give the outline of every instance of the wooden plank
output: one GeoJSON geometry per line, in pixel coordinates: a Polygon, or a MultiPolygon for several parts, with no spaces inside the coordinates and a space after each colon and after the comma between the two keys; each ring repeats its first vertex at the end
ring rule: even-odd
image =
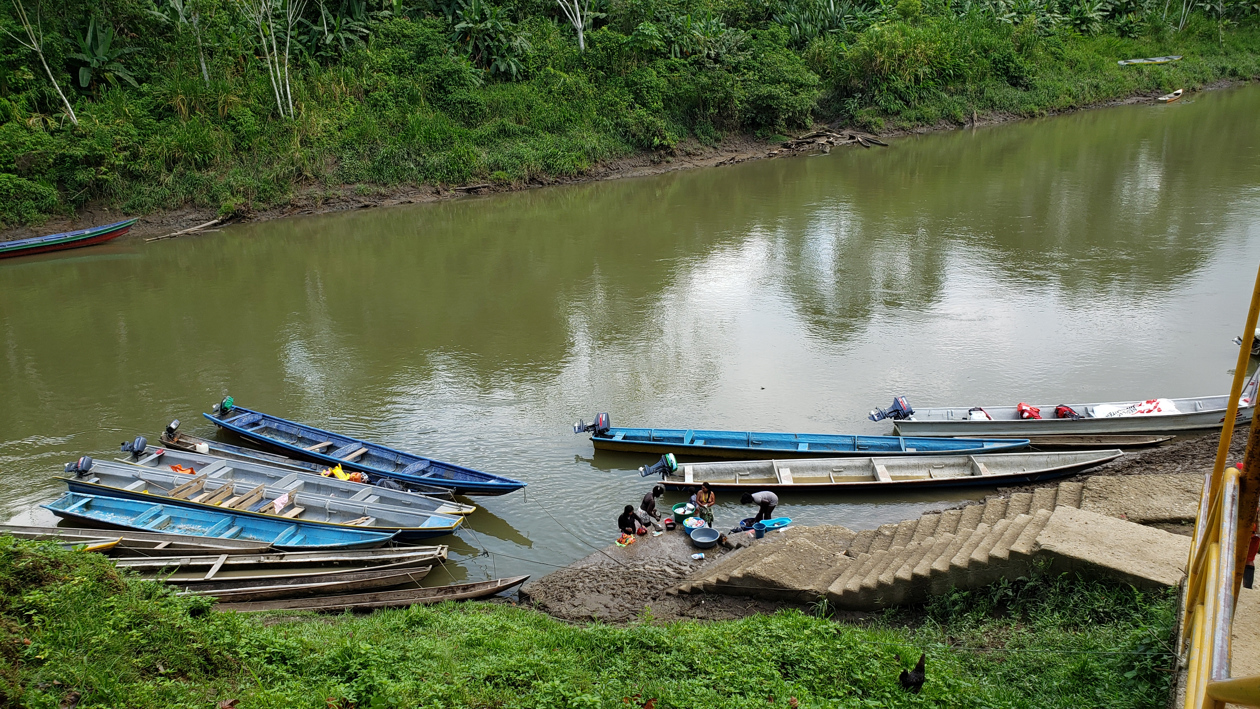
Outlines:
{"type": "Polygon", "coordinates": [[[231,509],[243,509],[261,500],[265,493],[265,484],[261,484],[249,492],[241,496],[237,497],[222,505],[231,509]]]}
{"type": "Polygon", "coordinates": [[[227,559],[229,555],[225,554],[221,554],[217,560],[207,573],[202,580],[210,580],[219,570],[227,559]]]}
{"type": "Polygon", "coordinates": [[[313,452],[326,447],[332,445],[332,441],[325,441],[309,446],[303,448],[303,450],[313,452]]]}
{"type": "Polygon", "coordinates": [[[198,501],[204,504],[218,505],[231,496],[234,488],[230,482],[224,484],[216,491],[204,499],[198,501]]]}
{"type": "Polygon", "coordinates": [[[202,489],[207,479],[207,474],[201,474],[188,481],[174,488],[170,491],[169,496],[176,499],[186,499],[194,493],[202,489]]]}
{"type": "Polygon", "coordinates": [[[287,511],[282,514],[281,517],[292,519],[296,517],[300,514],[305,511],[305,508],[296,506],[291,508],[287,511]]]}
{"type": "Polygon", "coordinates": [[[693,468],[691,465],[685,465],[684,468],[684,477],[685,483],[690,484],[694,483],[694,479],[693,468]]]}
{"type": "Polygon", "coordinates": [[[371,516],[364,516],[344,523],[342,523],[347,525],[362,526],[370,526],[370,523],[375,522],[375,518],[371,516]]]}
{"type": "Polygon", "coordinates": [[[876,477],[882,482],[892,482],[892,479],[886,467],[881,463],[875,461],[874,466],[876,473],[876,477]]]}
{"type": "Polygon", "coordinates": [[[792,473],[790,468],[778,468],[779,479],[781,484],[790,485],[794,484],[792,473]]]}
{"type": "Polygon", "coordinates": [[[342,457],[341,460],[351,462],[355,460],[361,456],[368,451],[368,447],[362,447],[354,452],[342,457]]]}

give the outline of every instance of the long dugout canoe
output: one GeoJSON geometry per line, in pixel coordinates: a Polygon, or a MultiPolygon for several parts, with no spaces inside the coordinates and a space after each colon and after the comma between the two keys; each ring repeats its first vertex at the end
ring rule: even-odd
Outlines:
{"type": "Polygon", "coordinates": [[[272,549],[269,544],[250,540],[192,537],[183,535],[133,531],[134,530],[105,532],[99,528],[52,527],[0,525],[0,536],[7,535],[22,539],[77,544],[90,544],[106,539],[118,539],[119,543],[107,551],[111,557],[139,557],[180,553],[201,554],[241,554],[248,555],[257,554],[272,549]]]}
{"type": "Polygon", "coordinates": [[[164,472],[177,472],[187,474],[205,474],[216,480],[228,480],[253,486],[261,484],[282,489],[335,499],[386,505],[419,513],[430,513],[446,515],[467,515],[476,510],[476,506],[455,502],[448,492],[444,499],[408,491],[344,480],[305,471],[299,471],[255,462],[225,459],[210,455],[180,450],[145,446],[139,455],[133,454],[119,462],[164,472]]]}
{"type": "Polygon", "coordinates": [[[1028,448],[1028,441],[1021,439],[994,440],[958,438],[952,439],[826,434],[777,433],[687,429],[666,429],[598,427],[593,429],[586,427],[592,434],[590,439],[596,449],[633,452],[666,453],[696,457],[742,459],[834,457],[909,456],[1017,451],[1028,448]]]}
{"type": "Polygon", "coordinates": [[[54,502],[40,506],[60,517],[93,526],[182,534],[190,536],[249,540],[266,543],[281,550],[371,548],[381,546],[393,539],[397,533],[338,526],[309,524],[285,519],[246,515],[211,509],[193,508],[167,504],[156,504],[154,500],[144,501],[68,492],[54,502]]]}
{"type": "MultiPolygon", "coordinates": [[[[364,529],[395,533],[399,541],[416,541],[451,534],[463,523],[463,516],[415,511],[357,500],[346,500],[311,494],[288,488],[240,483],[230,479],[214,478],[205,473],[193,475],[106,461],[92,461],[90,469],[62,478],[72,492],[146,501],[155,501],[208,512],[228,511],[246,517],[262,520],[289,520],[307,525],[343,530],[364,529]]],[[[84,462],[82,458],[78,463],[67,466],[67,470],[84,462]]]]}
{"type": "MultiPolygon", "coordinates": [[[[1028,437],[1050,435],[1171,434],[1221,430],[1228,405],[1228,395],[1170,400],[1177,413],[1103,416],[1104,412],[1124,410],[1142,403],[1134,401],[1074,404],[1066,404],[1082,418],[1053,418],[1057,404],[1036,405],[1045,419],[1022,419],[1015,406],[981,406],[992,420],[970,420],[969,413],[972,407],[952,407],[915,409],[912,417],[894,421],[894,432],[904,435],[927,436],[1015,436],[1028,437]]],[[[1244,403],[1238,410],[1236,425],[1250,423],[1254,410],[1257,381],[1254,375],[1243,392],[1244,403]]]]}
{"type": "Polygon", "coordinates": [[[0,259],[83,247],[102,243],[111,240],[128,232],[139,219],[130,219],[110,224],[79,230],[4,242],[0,242],[0,259]]]}
{"type": "MultiPolygon", "coordinates": [[[[221,602],[248,602],[372,591],[419,583],[430,572],[431,566],[394,569],[366,569],[343,573],[270,580],[227,580],[188,588],[183,593],[189,595],[213,596],[221,602]]],[[[167,580],[168,585],[183,586],[181,582],[167,580]]]]}
{"type": "Polygon", "coordinates": [[[215,605],[215,609],[221,611],[234,611],[243,613],[293,610],[322,611],[369,610],[373,609],[438,603],[443,601],[469,600],[498,595],[524,583],[530,576],[519,576],[504,579],[439,587],[411,589],[373,593],[248,603],[220,603],[215,605]]]}
{"type": "MultiPolygon", "coordinates": [[[[253,463],[300,472],[321,475],[331,467],[321,463],[293,458],[256,449],[228,444],[179,431],[180,421],[175,418],[160,435],[160,443],[167,449],[212,456],[228,460],[253,463]]],[[[446,500],[453,500],[453,492],[448,488],[409,482],[402,486],[406,491],[446,500]]],[[[147,447],[147,442],[141,436],[133,443],[124,445],[123,451],[130,451],[134,458],[142,454],[137,451],[151,452],[158,449],[147,447]],[[135,444],[144,441],[140,446],[135,444]]]]}
{"type": "Polygon", "coordinates": [[[920,457],[851,458],[708,462],[678,464],[671,470],[666,465],[662,476],[664,487],[674,490],[692,490],[705,481],[713,488],[752,491],[767,489],[782,491],[809,491],[892,490],[1024,484],[1071,475],[1119,458],[1124,453],[1118,449],[1072,453],[1022,453],[920,457]]]}
{"type": "Polygon", "coordinates": [[[297,575],[313,573],[331,573],[330,569],[337,568],[355,570],[374,566],[379,568],[430,565],[446,559],[449,548],[445,545],[431,546],[413,546],[358,550],[307,551],[233,555],[211,554],[158,556],[139,558],[114,559],[115,566],[130,569],[142,574],[187,574],[189,579],[204,580],[220,572],[245,573],[269,578],[275,575],[297,575]]]}
{"type": "Polygon", "coordinates": [[[413,454],[237,406],[230,396],[215,406],[214,412],[202,414],[216,425],[251,440],[276,447],[301,457],[404,482],[440,486],[462,495],[500,495],[524,488],[525,482],[413,454]]]}

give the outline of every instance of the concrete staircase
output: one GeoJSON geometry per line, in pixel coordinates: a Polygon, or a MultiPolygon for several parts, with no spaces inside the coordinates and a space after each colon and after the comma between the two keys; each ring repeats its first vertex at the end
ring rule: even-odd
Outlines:
{"type": "Polygon", "coordinates": [[[1030,493],[1016,493],[1008,498],[990,497],[986,502],[888,525],[855,534],[841,527],[785,529],[782,539],[768,540],[732,554],[673,588],[670,593],[710,592],[814,600],[824,596],[835,607],[864,610],[918,602],[952,589],[982,586],[1006,576],[1026,573],[1038,548],[1037,540],[1057,506],[1080,508],[1084,484],[1067,482],[1030,493]],[[819,529],[842,530],[848,534],[848,545],[839,545],[845,535],[834,531],[819,533],[819,529]]]}

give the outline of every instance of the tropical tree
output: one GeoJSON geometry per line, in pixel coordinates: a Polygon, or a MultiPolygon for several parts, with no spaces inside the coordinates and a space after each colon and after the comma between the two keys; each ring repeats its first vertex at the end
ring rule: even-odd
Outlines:
{"type": "Polygon", "coordinates": [[[43,51],[44,39],[38,4],[36,10],[36,24],[32,24],[23,4],[22,0],[13,0],[16,14],[25,32],[27,39],[20,38],[5,30],[7,34],[21,45],[35,53],[38,57],[49,79],[65,107],[71,122],[76,126],[78,125],[77,116],[48,65],[43,51]]]}

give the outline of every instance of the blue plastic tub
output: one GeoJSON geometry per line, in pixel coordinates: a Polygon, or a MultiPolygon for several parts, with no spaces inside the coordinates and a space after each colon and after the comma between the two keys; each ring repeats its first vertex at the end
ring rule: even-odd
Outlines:
{"type": "Polygon", "coordinates": [[[713,547],[717,544],[720,534],[717,530],[707,527],[703,527],[690,531],[690,537],[693,545],[698,548],[705,549],[713,547]]]}

